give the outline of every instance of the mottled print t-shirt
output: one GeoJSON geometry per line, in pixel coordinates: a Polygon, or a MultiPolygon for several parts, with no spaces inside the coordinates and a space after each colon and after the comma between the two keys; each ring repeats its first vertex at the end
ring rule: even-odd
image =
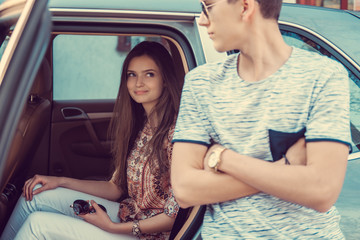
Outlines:
{"type": "MultiPolygon", "coordinates": [[[[349,96],[348,73],[340,63],[314,52],[293,48],[292,55],[284,65],[276,72],[267,78],[257,82],[247,82],[239,77],[238,70],[239,54],[230,55],[225,61],[206,64],[196,68],[186,75],[173,142],[191,142],[208,146],[211,140],[241,154],[267,161],[277,160],[274,156],[284,153],[283,144],[279,144],[274,147],[270,143],[290,141],[302,134],[307,142],[316,141],[333,141],[350,145],[349,96]]],[[[201,233],[203,239],[333,239],[343,239],[339,224],[340,216],[334,206],[327,213],[321,213],[307,207],[285,201],[265,193],[261,193],[230,201],[208,205],[201,233]]]]}

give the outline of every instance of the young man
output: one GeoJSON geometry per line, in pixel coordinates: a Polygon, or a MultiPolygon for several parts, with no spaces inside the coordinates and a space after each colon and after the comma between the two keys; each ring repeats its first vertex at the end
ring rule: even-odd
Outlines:
{"type": "Polygon", "coordinates": [[[289,46],[283,41],[277,22],[282,0],[209,0],[202,3],[204,9],[199,23],[207,29],[217,51],[241,50],[239,54],[231,55],[223,62],[205,64],[190,72],[186,77],[175,134],[171,178],[176,198],[182,207],[208,203],[201,234],[204,239],[344,239],[338,224],[340,218],[334,206],[341,190],[346,170],[350,139],[349,118],[349,97],[347,72],[341,65],[326,57],[289,46]],[[306,165],[300,161],[306,153],[306,165]]]}

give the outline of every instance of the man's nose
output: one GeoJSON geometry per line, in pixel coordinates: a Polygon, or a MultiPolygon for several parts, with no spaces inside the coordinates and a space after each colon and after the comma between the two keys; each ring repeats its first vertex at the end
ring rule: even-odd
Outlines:
{"type": "Polygon", "coordinates": [[[200,17],[198,23],[200,26],[205,26],[205,27],[209,25],[209,20],[206,16],[204,12],[201,12],[200,17]]]}

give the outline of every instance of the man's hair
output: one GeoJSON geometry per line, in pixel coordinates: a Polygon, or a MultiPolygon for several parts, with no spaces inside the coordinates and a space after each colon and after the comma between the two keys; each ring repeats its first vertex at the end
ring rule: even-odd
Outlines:
{"type": "MultiPolygon", "coordinates": [[[[264,18],[271,19],[271,18],[277,20],[279,19],[280,12],[282,4],[282,0],[255,0],[259,3],[260,7],[260,10],[264,18]]],[[[229,3],[239,1],[237,0],[228,0],[229,3]]]]}

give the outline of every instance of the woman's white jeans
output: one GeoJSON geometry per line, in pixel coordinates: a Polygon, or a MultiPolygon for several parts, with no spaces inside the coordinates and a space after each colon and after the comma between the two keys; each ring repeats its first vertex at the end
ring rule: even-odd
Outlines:
{"type": "Polygon", "coordinates": [[[130,235],[122,235],[109,233],[91,224],[86,222],[74,214],[73,209],[69,207],[76,199],[89,200],[94,200],[96,203],[101,204],[105,207],[110,218],[114,223],[120,221],[117,215],[119,210],[119,203],[107,200],[80,192],[64,188],[57,188],[57,189],[45,191],[34,196],[32,201],[26,201],[24,197],[20,197],[14,210],[7,224],[1,237],[1,240],[10,240],[14,239],[19,240],[44,239],[75,240],[87,240],[112,239],[116,240],[123,239],[135,239],[130,235]]]}

